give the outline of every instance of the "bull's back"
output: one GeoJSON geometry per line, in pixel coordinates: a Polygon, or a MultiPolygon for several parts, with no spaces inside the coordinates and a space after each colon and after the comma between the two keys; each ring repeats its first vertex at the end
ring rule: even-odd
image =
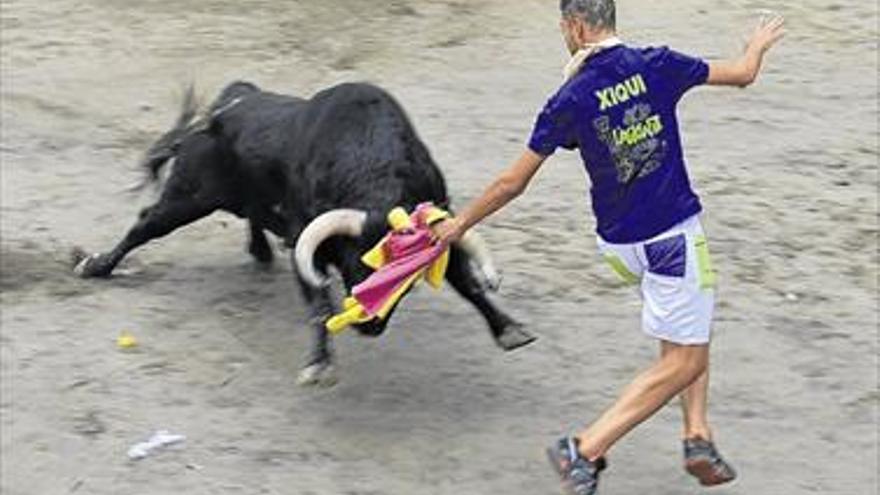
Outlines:
{"type": "Polygon", "coordinates": [[[446,202],[446,192],[443,177],[400,105],[385,90],[366,83],[347,83],[327,89],[315,95],[304,109],[300,118],[304,143],[308,148],[302,151],[302,165],[307,176],[321,178],[319,197],[335,204],[322,207],[355,207],[382,210],[398,205],[411,206],[422,201],[446,202]]]}
{"type": "Polygon", "coordinates": [[[305,104],[305,100],[285,95],[261,91],[231,100],[220,106],[220,110],[212,119],[217,129],[239,154],[249,159],[254,158],[254,154],[275,157],[282,154],[290,139],[296,139],[294,131],[298,115],[305,104]]]}
{"type": "Polygon", "coordinates": [[[212,106],[212,132],[221,137],[232,154],[240,176],[245,180],[240,186],[243,194],[270,205],[281,204],[285,195],[287,168],[286,154],[290,141],[297,139],[293,130],[296,126],[297,115],[305,103],[304,99],[262,91],[255,86],[236,83],[225,89],[212,106]]]}

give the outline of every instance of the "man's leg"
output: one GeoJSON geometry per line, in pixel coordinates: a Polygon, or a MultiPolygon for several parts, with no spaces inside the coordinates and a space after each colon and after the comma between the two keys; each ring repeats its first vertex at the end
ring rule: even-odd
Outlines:
{"type": "Polygon", "coordinates": [[[683,439],[689,439],[700,438],[711,441],[712,435],[708,420],[708,394],[709,374],[708,369],[701,376],[682,392],[681,397],[681,402],[683,413],[683,439]]]}
{"type": "MultiPolygon", "coordinates": [[[[683,415],[683,423],[684,465],[686,470],[700,481],[701,485],[712,486],[727,483],[734,480],[737,475],[732,466],[721,457],[712,440],[712,433],[708,420],[708,395],[709,371],[707,366],[706,371],[681,393],[681,403],[683,415]]],[[[661,351],[666,352],[665,348],[661,351]]]]}
{"type": "Polygon", "coordinates": [[[603,413],[599,419],[578,435],[580,455],[593,462],[602,456],[626,433],[652,415],[672,398],[681,392],[706,372],[708,364],[709,345],[688,346],[664,342],[660,360],[638,376],[623,392],[614,405],[603,413]]]}
{"type": "MultiPolygon", "coordinates": [[[[712,434],[708,419],[708,399],[709,369],[708,364],[706,370],[690,385],[682,391],[680,397],[683,416],[683,423],[682,440],[701,438],[708,441],[712,441],[712,434]]],[[[661,345],[661,354],[666,354],[667,347],[661,345]]]]}

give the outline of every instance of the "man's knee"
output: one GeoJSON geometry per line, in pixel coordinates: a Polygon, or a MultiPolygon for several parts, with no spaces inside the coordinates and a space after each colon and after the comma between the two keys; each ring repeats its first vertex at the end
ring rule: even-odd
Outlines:
{"type": "Polygon", "coordinates": [[[668,343],[664,343],[664,346],[668,346],[665,353],[664,358],[669,360],[674,374],[678,380],[689,384],[698,378],[707,370],[709,357],[708,346],[685,346],[668,343]]]}

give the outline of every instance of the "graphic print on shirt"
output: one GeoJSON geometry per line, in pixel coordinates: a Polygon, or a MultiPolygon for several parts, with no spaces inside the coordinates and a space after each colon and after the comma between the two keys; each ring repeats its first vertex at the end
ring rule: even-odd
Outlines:
{"type": "MultiPolygon", "coordinates": [[[[660,139],[664,126],[660,115],[654,113],[651,104],[640,102],[632,105],[624,111],[622,121],[615,126],[610,115],[605,114],[592,121],[599,138],[608,148],[617,171],[618,183],[628,184],[637,179],[649,175],[661,166],[668,146],[666,140],[660,139]]],[[[641,74],[636,74],[623,82],[594,92],[601,112],[610,110],[648,93],[648,88],[641,74]]]]}

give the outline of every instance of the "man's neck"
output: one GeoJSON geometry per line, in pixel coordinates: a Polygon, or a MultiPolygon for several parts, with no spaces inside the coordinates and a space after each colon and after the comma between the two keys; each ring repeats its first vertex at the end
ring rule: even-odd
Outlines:
{"type": "Polygon", "coordinates": [[[607,40],[617,37],[616,31],[612,30],[604,30],[597,32],[588,32],[585,37],[582,41],[582,46],[593,45],[599,44],[607,40]]]}

